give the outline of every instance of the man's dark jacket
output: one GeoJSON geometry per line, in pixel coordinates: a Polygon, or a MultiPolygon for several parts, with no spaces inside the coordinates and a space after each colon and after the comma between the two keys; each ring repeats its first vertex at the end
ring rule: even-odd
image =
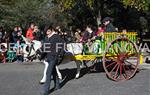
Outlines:
{"type": "Polygon", "coordinates": [[[51,38],[46,37],[44,41],[44,44],[46,45],[43,45],[47,48],[45,48],[45,52],[47,53],[46,57],[47,61],[50,56],[54,56],[58,57],[59,56],[63,56],[64,52],[65,43],[63,39],[57,34],[55,34],[50,37],[51,38]]]}
{"type": "Polygon", "coordinates": [[[105,32],[116,32],[116,30],[112,23],[109,23],[105,28],[105,32]]]}

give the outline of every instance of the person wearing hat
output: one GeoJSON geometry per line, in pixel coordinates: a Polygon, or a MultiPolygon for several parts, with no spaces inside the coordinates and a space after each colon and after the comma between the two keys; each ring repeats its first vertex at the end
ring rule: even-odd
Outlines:
{"type": "Polygon", "coordinates": [[[56,70],[55,66],[56,66],[57,63],[58,65],[60,55],[62,56],[64,52],[64,41],[56,32],[54,27],[53,26],[49,26],[47,30],[46,35],[47,35],[44,41],[44,44],[50,45],[50,47],[45,48],[44,52],[48,53],[46,55],[45,61],[48,62],[48,68],[46,72],[46,81],[44,85],[43,93],[41,94],[45,95],[49,95],[49,91],[51,82],[51,76],[53,76],[54,83],[55,89],[55,90],[60,89],[60,85],[58,76],[56,70]],[[58,46],[59,44],[59,48],[58,46]]]}
{"type": "Polygon", "coordinates": [[[104,31],[107,32],[116,32],[117,31],[115,27],[113,25],[111,21],[111,18],[109,17],[105,17],[103,20],[104,28],[105,26],[104,31]]]}

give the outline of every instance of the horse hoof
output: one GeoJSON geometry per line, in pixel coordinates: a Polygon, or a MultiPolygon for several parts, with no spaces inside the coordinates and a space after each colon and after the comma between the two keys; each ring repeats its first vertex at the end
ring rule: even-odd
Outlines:
{"type": "Polygon", "coordinates": [[[44,84],[45,82],[40,81],[39,84],[44,84]]]}
{"type": "Polygon", "coordinates": [[[43,84],[47,81],[42,80],[41,81],[40,79],[39,84],[43,84]]]}
{"type": "Polygon", "coordinates": [[[79,78],[79,74],[76,74],[76,77],[74,78],[78,79],[79,78]]]}
{"type": "Polygon", "coordinates": [[[57,77],[61,80],[62,80],[62,76],[60,77],[61,76],[57,77]]]}

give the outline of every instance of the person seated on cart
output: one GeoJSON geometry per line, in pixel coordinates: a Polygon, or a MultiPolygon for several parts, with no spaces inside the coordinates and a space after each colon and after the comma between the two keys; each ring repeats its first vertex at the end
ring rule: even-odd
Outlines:
{"type": "Polygon", "coordinates": [[[123,29],[122,31],[122,35],[120,36],[124,37],[128,36],[126,35],[127,33],[127,29],[123,29]]]}
{"type": "Polygon", "coordinates": [[[104,25],[100,25],[98,28],[98,31],[96,33],[96,40],[99,40],[104,39],[104,25]]]}
{"type": "Polygon", "coordinates": [[[102,44],[101,44],[104,40],[104,26],[102,25],[100,25],[97,30],[96,35],[95,37],[94,35],[93,43],[92,44],[92,48],[91,49],[93,50],[91,50],[93,54],[97,54],[100,53],[101,49],[100,51],[101,47],[102,44]]]}
{"type": "Polygon", "coordinates": [[[107,32],[116,32],[117,31],[113,24],[112,25],[112,21],[110,17],[105,17],[102,22],[103,22],[104,27],[104,31],[107,32]]]}
{"type": "Polygon", "coordinates": [[[76,29],[76,30],[74,34],[75,38],[75,42],[80,43],[82,43],[82,34],[80,29],[76,29]]]}
{"type": "Polygon", "coordinates": [[[93,46],[93,42],[95,39],[96,35],[94,31],[92,30],[91,26],[87,26],[85,32],[83,34],[82,40],[84,47],[83,53],[84,52],[86,54],[88,53],[92,53],[92,48],[93,48],[92,44],[93,46]]]}

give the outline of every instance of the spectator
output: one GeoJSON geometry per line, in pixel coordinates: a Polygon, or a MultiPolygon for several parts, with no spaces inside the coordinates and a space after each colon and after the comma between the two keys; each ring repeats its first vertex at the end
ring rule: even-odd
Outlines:
{"type": "Polygon", "coordinates": [[[17,63],[18,62],[23,62],[23,45],[20,40],[21,39],[17,39],[17,43],[15,44],[14,49],[16,52],[17,63]]]}
{"type": "Polygon", "coordinates": [[[6,42],[5,41],[5,36],[6,32],[4,31],[3,27],[0,27],[0,43],[6,42]]]}
{"type": "Polygon", "coordinates": [[[4,35],[2,39],[2,42],[7,43],[10,41],[10,33],[5,31],[4,30],[4,35]]]}
{"type": "Polygon", "coordinates": [[[15,46],[14,47],[14,51],[16,51],[16,54],[17,62],[23,62],[23,51],[24,41],[22,37],[22,31],[21,27],[18,26],[14,28],[14,32],[12,33],[14,40],[15,46]]]}
{"type": "Polygon", "coordinates": [[[18,41],[19,39],[22,44],[24,42],[22,36],[21,38],[22,34],[22,30],[21,27],[17,26],[16,28],[15,26],[13,33],[12,31],[13,41],[15,43],[17,43],[17,39],[18,41]]]}
{"type": "Polygon", "coordinates": [[[40,41],[41,37],[41,34],[39,28],[38,30],[38,26],[34,26],[33,34],[34,40],[36,40],[40,41]]]}
{"type": "Polygon", "coordinates": [[[62,31],[61,27],[60,26],[56,26],[56,28],[55,29],[59,36],[60,34],[61,38],[65,39],[65,38],[67,35],[67,33],[62,31]]]}
{"type": "Polygon", "coordinates": [[[17,38],[17,40],[19,40],[21,44],[25,42],[24,41],[22,37],[22,31],[21,27],[18,27],[17,38]]]}
{"type": "Polygon", "coordinates": [[[31,42],[34,38],[33,33],[35,25],[34,23],[31,23],[30,27],[27,31],[26,34],[26,38],[28,38],[31,42]]]}
{"type": "Polygon", "coordinates": [[[17,42],[17,38],[16,40],[18,30],[17,27],[15,27],[13,33],[12,31],[13,41],[15,44],[17,42]]]}
{"type": "Polygon", "coordinates": [[[5,45],[6,44],[1,44],[0,47],[0,62],[5,63],[6,63],[6,55],[7,49],[5,45]]]}
{"type": "Polygon", "coordinates": [[[18,31],[18,27],[17,25],[14,29],[14,31],[12,33],[12,38],[14,43],[17,43],[17,37],[18,31]]]}

